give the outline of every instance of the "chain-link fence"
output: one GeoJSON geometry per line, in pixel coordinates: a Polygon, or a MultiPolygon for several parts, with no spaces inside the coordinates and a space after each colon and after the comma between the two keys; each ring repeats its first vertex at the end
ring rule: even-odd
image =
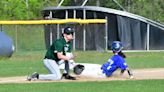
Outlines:
{"type": "Polygon", "coordinates": [[[62,35],[62,29],[64,29],[66,27],[70,27],[74,29],[75,33],[74,32],[73,48],[75,50],[84,50],[82,51],[89,50],[96,50],[98,51],[107,50],[108,46],[107,37],[107,33],[105,24],[100,24],[97,23],[93,24],[62,24],[58,25],[60,24],[54,25],[46,25],[45,28],[46,32],[45,30],[46,47],[48,48],[53,40],[60,38],[62,35]]]}
{"type": "Polygon", "coordinates": [[[30,51],[45,50],[44,32],[44,26],[42,25],[2,25],[1,27],[1,31],[5,32],[8,35],[13,39],[13,42],[15,47],[15,51],[30,51]]]}
{"type": "Polygon", "coordinates": [[[46,50],[52,43],[55,40],[62,37],[62,30],[66,27],[72,27],[75,31],[73,43],[73,50],[99,50],[97,51],[107,50],[107,34],[106,27],[105,23],[101,24],[97,23],[91,24],[76,24],[72,23],[74,24],[46,24],[24,25],[1,25],[1,31],[5,32],[6,34],[12,38],[15,47],[15,51],[35,51],[46,50]]]}

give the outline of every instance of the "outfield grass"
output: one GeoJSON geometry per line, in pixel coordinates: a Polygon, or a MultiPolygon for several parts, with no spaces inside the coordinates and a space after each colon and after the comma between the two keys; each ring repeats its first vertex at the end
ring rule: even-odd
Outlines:
{"type": "MultiPolygon", "coordinates": [[[[42,61],[45,53],[45,51],[23,51],[21,52],[15,52],[11,58],[1,59],[0,60],[0,77],[13,76],[24,76],[28,74],[30,74],[35,71],[42,73],[47,73],[47,70],[44,68],[43,63],[42,61]]],[[[129,66],[130,67],[133,69],[144,68],[160,68],[164,67],[164,52],[128,52],[127,55],[127,59],[126,59],[129,66]]],[[[76,62],[85,63],[91,63],[102,64],[107,61],[110,56],[112,56],[112,53],[110,52],[105,52],[101,53],[94,51],[89,51],[83,52],[77,51],[73,53],[77,56],[75,60],[76,62]]]]}
{"type": "MultiPolygon", "coordinates": [[[[41,83],[24,83],[18,84],[14,83],[4,84],[0,84],[0,92],[163,92],[164,88],[164,80],[160,79],[162,80],[135,80],[115,81],[108,81],[102,82],[98,81],[90,82],[61,82],[41,83]]],[[[25,51],[21,52],[15,52],[11,58],[1,58],[0,61],[0,77],[19,76],[25,76],[25,75],[33,73],[35,71],[42,73],[47,73],[47,71],[44,67],[42,62],[45,52],[46,51],[25,51]]],[[[160,68],[164,67],[164,52],[130,52],[126,53],[128,58],[126,59],[128,64],[132,69],[145,68],[160,68]]],[[[74,52],[77,56],[75,60],[77,62],[90,63],[94,63],[101,64],[107,61],[107,59],[113,54],[110,52],[105,52],[101,53],[93,51],[89,51],[85,52],[75,51],[77,52],[74,52]]]]}
{"type": "Polygon", "coordinates": [[[164,80],[134,80],[132,81],[128,80],[126,81],[114,81],[96,82],[65,82],[43,83],[39,83],[15,84],[0,84],[0,92],[163,92],[164,88],[164,84],[163,86],[164,80]]]}

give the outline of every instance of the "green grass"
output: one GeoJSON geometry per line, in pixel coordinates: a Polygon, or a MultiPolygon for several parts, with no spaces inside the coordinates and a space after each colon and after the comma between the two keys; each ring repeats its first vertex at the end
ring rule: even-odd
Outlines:
{"type": "MultiPolygon", "coordinates": [[[[164,88],[164,79],[160,79],[162,80],[136,80],[116,81],[108,81],[102,82],[98,81],[90,82],[61,82],[41,83],[23,83],[19,84],[13,83],[4,84],[0,84],[0,92],[55,92],[106,92],[163,92],[164,88]]],[[[35,71],[42,73],[48,73],[46,69],[44,68],[42,60],[46,51],[17,51],[19,52],[15,52],[11,58],[1,58],[0,61],[0,77],[19,76],[25,76],[25,75],[33,73],[35,71]]],[[[127,58],[126,60],[128,64],[132,69],[145,68],[160,68],[164,67],[164,52],[127,52],[127,58]]],[[[94,51],[87,51],[85,52],[77,51],[73,53],[77,56],[75,60],[76,62],[93,63],[102,64],[108,60],[108,58],[112,56],[112,52],[105,52],[101,53],[94,51]]]]}
{"type": "Polygon", "coordinates": [[[65,82],[43,83],[39,83],[15,84],[0,84],[0,92],[163,92],[164,88],[163,82],[164,84],[164,80],[135,80],[131,81],[127,80],[128,81],[114,81],[96,82],[65,82]]]}
{"type": "Polygon", "coordinates": [[[30,74],[35,71],[39,71],[38,72],[42,71],[42,72],[46,71],[46,70],[43,65],[42,62],[43,56],[45,55],[42,55],[46,52],[42,51],[38,51],[40,52],[34,51],[36,52],[20,52],[14,53],[14,55],[10,58],[8,58],[0,59],[0,75],[1,77],[10,76],[20,76],[30,74]]]}
{"type": "Polygon", "coordinates": [[[126,59],[129,66],[133,68],[160,68],[164,67],[164,52],[140,52],[136,53],[138,52],[132,52],[134,53],[130,52],[126,54],[128,55],[127,56],[128,58],[126,59]]]}
{"type": "MultiPolygon", "coordinates": [[[[47,73],[47,71],[43,65],[43,61],[44,55],[46,52],[46,51],[21,51],[19,52],[15,52],[11,58],[6,58],[0,59],[0,77],[11,76],[24,76],[28,74],[30,74],[35,71],[42,73],[47,73]]],[[[143,68],[160,68],[164,67],[164,52],[128,52],[126,61],[130,68],[134,69],[143,68]]],[[[101,53],[94,51],[88,51],[84,52],[80,51],[77,51],[73,53],[76,55],[76,59],[75,60],[76,62],[85,63],[91,63],[102,64],[108,60],[108,58],[112,56],[112,53],[110,52],[105,52],[101,53]]]]}

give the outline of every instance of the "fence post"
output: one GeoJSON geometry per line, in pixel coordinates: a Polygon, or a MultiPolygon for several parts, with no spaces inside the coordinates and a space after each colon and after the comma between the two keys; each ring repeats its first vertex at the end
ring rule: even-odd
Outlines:
{"type": "Polygon", "coordinates": [[[18,31],[17,33],[18,29],[18,25],[16,25],[15,28],[16,29],[15,36],[15,50],[17,53],[18,49],[18,31]]]}
{"type": "MultiPolygon", "coordinates": [[[[86,25],[84,23],[83,29],[84,27],[83,32],[83,51],[87,50],[86,49],[86,25]]],[[[83,19],[86,19],[86,10],[84,8],[83,13],[83,19]]]]}
{"type": "MultiPolygon", "coordinates": [[[[51,38],[53,38],[52,35],[52,25],[50,25],[50,47],[52,44],[53,39],[51,38]]],[[[50,19],[52,19],[52,11],[50,11],[50,19]]]]}
{"type": "Polygon", "coordinates": [[[1,23],[0,30],[0,31],[4,30],[2,29],[2,25],[1,23]]]}
{"type": "Polygon", "coordinates": [[[146,50],[149,51],[150,47],[149,49],[150,41],[150,24],[147,23],[147,46],[146,50]]]}
{"type": "MultiPolygon", "coordinates": [[[[106,45],[105,49],[107,52],[108,48],[108,22],[106,22],[105,25],[105,41],[106,39],[105,45],[106,45]]],[[[109,17],[105,16],[105,19],[108,20],[108,18],[109,17]]]]}
{"type": "MultiPolygon", "coordinates": [[[[73,50],[76,50],[76,45],[75,47],[76,43],[76,32],[74,32],[73,39],[74,37],[73,42],[73,50]]],[[[73,18],[76,19],[76,10],[74,10],[73,13],[73,18]]],[[[75,29],[75,28],[74,27],[74,29],[75,29]]]]}
{"type": "Polygon", "coordinates": [[[57,39],[61,38],[60,37],[60,30],[59,32],[60,28],[60,24],[57,24],[57,39]]]}

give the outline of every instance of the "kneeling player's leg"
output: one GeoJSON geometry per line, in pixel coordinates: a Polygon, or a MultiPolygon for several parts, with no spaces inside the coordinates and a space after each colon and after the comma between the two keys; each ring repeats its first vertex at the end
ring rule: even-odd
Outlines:
{"type": "Polygon", "coordinates": [[[43,74],[41,75],[40,73],[39,78],[39,79],[44,80],[57,80],[61,79],[61,75],[59,67],[57,63],[56,62],[56,61],[48,59],[44,59],[44,63],[45,67],[49,70],[50,74],[44,75],[43,74]]]}

